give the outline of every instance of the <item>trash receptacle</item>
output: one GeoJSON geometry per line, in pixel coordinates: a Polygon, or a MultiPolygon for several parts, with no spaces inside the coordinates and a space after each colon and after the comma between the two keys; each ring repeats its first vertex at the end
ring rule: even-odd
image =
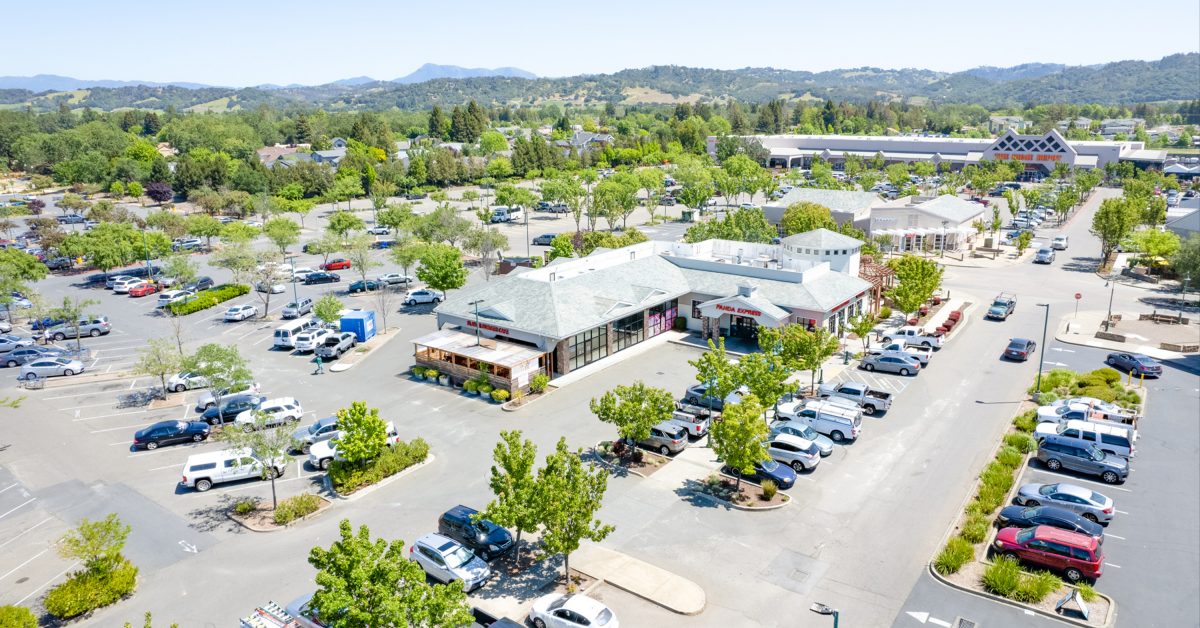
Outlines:
{"type": "Polygon", "coordinates": [[[694,210],[685,209],[681,211],[681,220],[684,222],[694,222],[694,210]]]}

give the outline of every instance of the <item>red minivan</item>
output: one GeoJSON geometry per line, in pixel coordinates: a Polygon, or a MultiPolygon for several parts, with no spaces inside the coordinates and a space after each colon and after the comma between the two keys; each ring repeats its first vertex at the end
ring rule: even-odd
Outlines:
{"type": "Polygon", "coordinates": [[[994,548],[997,554],[1014,556],[1022,561],[1051,569],[1063,573],[1069,581],[1076,582],[1084,578],[1095,579],[1102,575],[1103,556],[1099,539],[1091,536],[1042,525],[1026,529],[1007,527],[999,531],[994,542],[994,548]]]}

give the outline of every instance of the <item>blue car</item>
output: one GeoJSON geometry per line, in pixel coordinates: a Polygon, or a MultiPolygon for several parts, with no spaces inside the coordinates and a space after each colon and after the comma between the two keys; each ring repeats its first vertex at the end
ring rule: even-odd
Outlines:
{"type": "Polygon", "coordinates": [[[779,463],[773,460],[769,460],[755,464],[753,472],[748,474],[741,473],[727,466],[725,471],[734,476],[740,476],[746,480],[759,483],[768,479],[774,481],[778,489],[785,490],[793,486],[797,477],[795,472],[791,467],[779,463]]]}
{"type": "Polygon", "coordinates": [[[32,321],[31,326],[31,330],[40,330],[56,326],[64,323],[63,319],[56,319],[48,316],[42,319],[32,321]]]}

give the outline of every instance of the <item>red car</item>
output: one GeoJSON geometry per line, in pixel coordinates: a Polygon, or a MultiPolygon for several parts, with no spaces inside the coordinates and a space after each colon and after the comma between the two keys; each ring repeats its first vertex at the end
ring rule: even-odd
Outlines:
{"type": "Polygon", "coordinates": [[[351,268],[351,263],[349,260],[342,258],[338,258],[321,265],[320,269],[328,271],[348,269],[351,268]]]}
{"type": "Polygon", "coordinates": [[[1073,583],[1085,578],[1094,580],[1102,575],[1103,556],[1099,538],[1043,525],[1026,529],[1007,527],[999,531],[994,542],[994,549],[998,554],[1012,556],[1022,561],[1061,572],[1073,583]]]}
{"type": "Polygon", "coordinates": [[[128,293],[130,297],[142,297],[161,291],[161,285],[153,282],[143,282],[129,289],[128,293]]]}

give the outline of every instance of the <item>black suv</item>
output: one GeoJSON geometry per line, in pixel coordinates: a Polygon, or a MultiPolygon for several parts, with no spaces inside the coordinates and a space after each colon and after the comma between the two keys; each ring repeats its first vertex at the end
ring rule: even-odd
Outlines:
{"type": "Polygon", "coordinates": [[[203,421],[215,426],[233,421],[241,412],[257,408],[266,398],[260,395],[246,393],[234,395],[220,399],[221,403],[217,406],[210,407],[204,411],[201,417],[203,421]]]}
{"type": "Polygon", "coordinates": [[[505,529],[490,521],[482,519],[474,522],[473,517],[479,513],[474,509],[461,504],[450,509],[439,518],[438,532],[461,543],[485,561],[490,560],[511,550],[514,544],[512,535],[505,529]]]}
{"type": "Polygon", "coordinates": [[[202,276],[183,286],[183,289],[191,291],[195,293],[212,288],[214,285],[212,278],[207,276],[202,276]]]}

